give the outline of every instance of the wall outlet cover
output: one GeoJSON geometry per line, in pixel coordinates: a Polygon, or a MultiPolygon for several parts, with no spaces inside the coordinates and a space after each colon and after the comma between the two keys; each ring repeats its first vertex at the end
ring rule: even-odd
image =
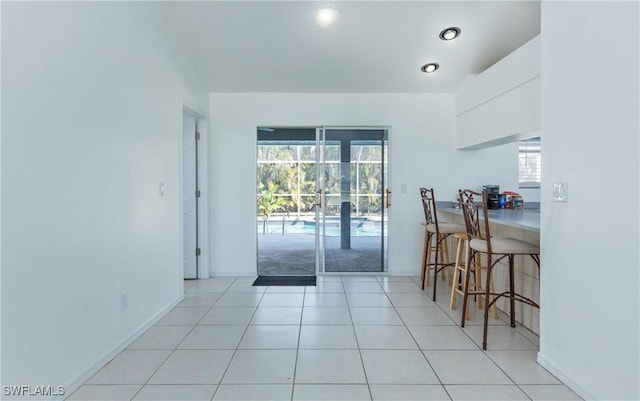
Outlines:
{"type": "Polygon", "coordinates": [[[554,182],[553,185],[553,201],[556,202],[568,202],[568,183],[566,182],[554,182]]]}

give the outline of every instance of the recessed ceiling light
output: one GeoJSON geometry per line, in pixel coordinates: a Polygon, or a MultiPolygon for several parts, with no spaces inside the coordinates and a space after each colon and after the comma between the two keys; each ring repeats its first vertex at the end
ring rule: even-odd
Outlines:
{"type": "Polygon", "coordinates": [[[336,23],[340,16],[340,12],[332,7],[324,7],[317,10],[316,15],[316,20],[318,24],[322,27],[327,27],[332,25],[336,23]]]}
{"type": "Polygon", "coordinates": [[[449,27],[440,32],[439,37],[443,40],[447,41],[452,40],[456,38],[460,35],[461,31],[460,28],[454,27],[449,27]]]}
{"type": "Polygon", "coordinates": [[[426,73],[430,73],[434,72],[439,69],[439,65],[436,63],[430,63],[423,65],[421,68],[422,71],[426,73]]]}

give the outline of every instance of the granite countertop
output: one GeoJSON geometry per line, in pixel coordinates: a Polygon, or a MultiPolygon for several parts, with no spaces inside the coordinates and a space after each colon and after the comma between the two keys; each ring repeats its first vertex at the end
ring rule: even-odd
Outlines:
{"type": "MultiPolygon", "coordinates": [[[[490,221],[501,224],[530,231],[539,232],[540,230],[540,214],[539,209],[522,209],[518,210],[514,209],[498,209],[496,210],[488,210],[488,214],[490,221]]],[[[448,206],[439,206],[437,211],[460,215],[462,215],[462,210],[459,208],[453,208],[450,203],[448,206]]]]}

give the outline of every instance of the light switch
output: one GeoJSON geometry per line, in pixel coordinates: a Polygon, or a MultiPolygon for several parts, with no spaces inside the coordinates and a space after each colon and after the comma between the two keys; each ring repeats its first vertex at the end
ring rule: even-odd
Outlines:
{"type": "Polygon", "coordinates": [[[164,196],[165,191],[165,187],[164,183],[160,182],[162,183],[159,183],[159,196],[164,196]]]}
{"type": "Polygon", "coordinates": [[[554,183],[553,184],[553,201],[556,202],[568,202],[568,183],[566,182],[556,182],[554,183]]]}
{"type": "Polygon", "coordinates": [[[407,184],[401,184],[400,188],[400,192],[403,193],[407,193],[407,184]]]}

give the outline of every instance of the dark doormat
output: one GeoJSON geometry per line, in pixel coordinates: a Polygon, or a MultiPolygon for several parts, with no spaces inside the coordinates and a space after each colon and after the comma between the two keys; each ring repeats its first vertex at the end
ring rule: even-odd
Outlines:
{"type": "Polygon", "coordinates": [[[254,286],[316,286],[316,276],[259,276],[252,285],[254,286]]]}

